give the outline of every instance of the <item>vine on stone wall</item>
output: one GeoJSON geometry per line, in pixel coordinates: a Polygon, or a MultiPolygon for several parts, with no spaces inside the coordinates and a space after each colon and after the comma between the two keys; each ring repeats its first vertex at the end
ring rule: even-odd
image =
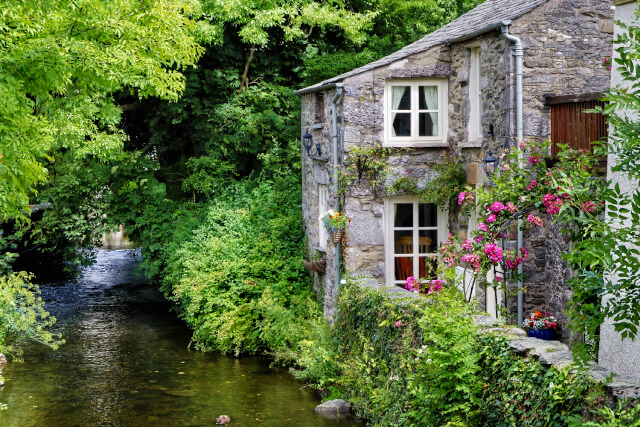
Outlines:
{"type": "Polygon", "coordinates": [[[458,194],[466,187],[466,170],[464,164],[459,157],[449,151],[438,162],[427,165],[434,175],[429,179],[410,175],[399,175],[393,172],[389,162],[390,157],[411,150],[407,148],[389,148],[376,145],[372,147],[350,147],[339,175],[341,196],[345,195],[348,188],[364,181],[371,186],[375,195],[379,190],[385,195],[405,194],[418,196],[422,202],[433,203],[448,208],[450,212],[455,212],[458,207],[456,202],[458,194]]]}

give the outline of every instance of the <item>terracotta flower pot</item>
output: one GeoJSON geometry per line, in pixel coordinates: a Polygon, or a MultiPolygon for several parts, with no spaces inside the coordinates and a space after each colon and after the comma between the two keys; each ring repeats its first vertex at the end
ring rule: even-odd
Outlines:
{"type": "Polygon", "coordinates": [[[544,340],[551,340],[554,338],[555,334],[555,330],[553,329],[529,329],[528,332],[528,337],[532,337],[544,340]]]}

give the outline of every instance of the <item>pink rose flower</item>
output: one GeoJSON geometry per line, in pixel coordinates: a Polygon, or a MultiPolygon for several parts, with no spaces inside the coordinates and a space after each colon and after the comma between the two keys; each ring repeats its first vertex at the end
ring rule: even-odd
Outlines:
{"type": "Polygon", "coordinates": [[[491,205],[490,209],[494,214],[498,214],[505,208],[504,204],[498,201],[496,201],[491,205]]]}

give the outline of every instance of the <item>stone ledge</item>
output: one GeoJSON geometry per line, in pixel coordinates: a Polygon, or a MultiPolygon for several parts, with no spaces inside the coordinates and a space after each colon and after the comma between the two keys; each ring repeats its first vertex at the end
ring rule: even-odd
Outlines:
{"type": "MultiPolygon", "coordinates": [[[[573,355],[569,348],[566,344],[554,340],[548,341],[527,337],[520,337],[513,339],[509,342],[509,347],[511,351],[524,357],[533,357],[545,366],[552,366],[559,369],[570,366],[574,363],[573,355]]],[[[625,399],[640,400],[640,381],[630,378],[615,375],[613,372],[598,365],[595,365],[588,369],[588,374],[594,381],[602,383],[610,394],[620,399],[625,399]],[[614,375],[611,381],[606,380],[614,375]]],[[[513,338],[512,330],[520,330],[522,333],[517,335],[525,335],[524,331],[517,328],[513,328],[505,327],[501,328],[488,326],[481,330],[480,333],[486,333],[493,332],[513,338]]]]}

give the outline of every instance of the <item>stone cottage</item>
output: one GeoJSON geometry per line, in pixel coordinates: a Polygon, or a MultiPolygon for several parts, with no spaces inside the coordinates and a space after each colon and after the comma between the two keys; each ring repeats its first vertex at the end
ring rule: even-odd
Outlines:
{"type": "MultiPolygon", "coordinates": [[[[302,99],[302,134],[306,136],[307,148],[303,147],[303,219],[311,253],[326,254],[326,271],[315,275],[316,290],[324,296],[325,316],[333,318],[340,279],[340,269],[375,278],[379,283],[403,285],[407,275],[419,275],[426,258],[435,254],[449,232],[465,235],[468,224],[458,224],[443,208],[408,195],[389,196],[362,182],[342,189],[336,177],[339,166],[354,147],[405,147],[403,151],[387,159],[395,174],[417,176],[427,180],[434,176],[432,169],[448,150],[466,163],[468,184],[486,185],[481,166],[490,149],[495,153],[523,138],[544,140],[551,137],[554,129],[571,132],[580,127],[579,117],[568,127],[565,119],[552,121],[555,112],[580,112],[599,97],[609,86],[609,74],[601,65],[601,58],[611,51],[613,27],[612,0],[487,0],[482,4],[442,28],[388,56],[346,73],[298,91],[302,99]],[[344,260],[330,241],[319,219],[320,213],[338,204],[352,220],[343,244],[344,260]]],[[[561,246],[551,229],[524,237],[532,255],[524,266],[527,290],[524,296],[524,309],[544,307],[557,313],[561,312],[568,297],[564,283],[570,272],[557,256],[561,246]]],[[[584,135],[573,142],[578,149],[601,136],[584,135]]],[[[488,294],[477,288],[476,295],[484,308],[490,309],[488,294]]]]}

